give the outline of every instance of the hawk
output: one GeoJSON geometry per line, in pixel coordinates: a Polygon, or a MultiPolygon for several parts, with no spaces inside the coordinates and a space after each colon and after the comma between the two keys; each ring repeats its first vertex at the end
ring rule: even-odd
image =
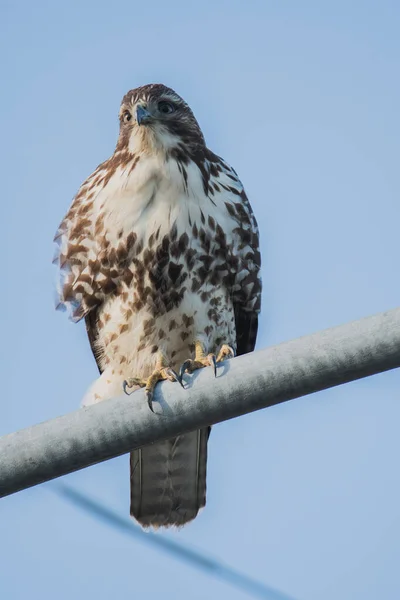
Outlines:
{"type": "MultiPolygon", "coordinates": [[[[74,321],[85,320],[89,340],[100,374],[84,396],[83,405],[91,404],[120,395],[122,391],[145,387],[150,407],[155,386],[159,380],[182,381],[184,373],[209,365],[215,369],[219,360],[253,351],[256,340],[261,293],[259,240],[257,223],[241,182],[236,173],[225,161],[208,149],[199,125],[187,103],[171,89],[161,84],[148,84],[130,91],[123,98],[119,113],[120,131],[114,154],[99,166],[81,186],[55,236],[58,247],[56,259],[60,273],[59,306],[66,309],[74,321]]],[[[181,526],[193,519],[205,504],[207,443],[210,431],[208,427],[135,450],[131,454],[131,515],[144,527],[181,526]]]]}

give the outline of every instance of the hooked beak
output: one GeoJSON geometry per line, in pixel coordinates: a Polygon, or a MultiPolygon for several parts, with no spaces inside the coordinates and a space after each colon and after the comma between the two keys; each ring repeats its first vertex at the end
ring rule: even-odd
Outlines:
{"type": "Polygon", "coordinates": [[[139,126],[143,124],[146,124],[151,121],[151,115],[146,108],[140,105],[138,105],[136,109],[136,119],[139,126]]]}

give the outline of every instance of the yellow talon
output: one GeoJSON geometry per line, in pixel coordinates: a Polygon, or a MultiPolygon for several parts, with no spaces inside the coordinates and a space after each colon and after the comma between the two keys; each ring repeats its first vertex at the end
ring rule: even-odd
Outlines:
{"type": "Polygon", "coordinates": [[[192,373],[196,370],[208,366],[212,366],[214,371],[215,377],[217,373],[217,363],[222,361],[228,357],[234,357],[234,352],[232,347],[227,344],[223,344],[217,357],[213,353],[205,354],[203,345],[200,341],[196,340],[195,345],[195,359],[187,359],[181,366],[179,374],[180,381],[182,381],[182,377],[185,372],[192,373]]]}
{"type": "Polygon", "coordinates": [[[234,358],[235,354],[233,349],[230,345],[226,344],[223,344],[217,357],[217,362],[221,362],[222,361],[226,358],[234,358]]]}
{"type": "Polygon", "coordinates": [[[145,387],[147,401],[150,409],[153,413],[152,401],[155,388],[158,382],[163,380],[178,381],[182,386],[182,384],[176,372],[170,367],[166,365],[166,361],[163,355],[160,354],[156,369],[151,374],[147,380],[135,377],[133,378],[129,378],[123,382],[123,389],[126,394],[130,395],[127,389],[136,386],[145,387]]]}

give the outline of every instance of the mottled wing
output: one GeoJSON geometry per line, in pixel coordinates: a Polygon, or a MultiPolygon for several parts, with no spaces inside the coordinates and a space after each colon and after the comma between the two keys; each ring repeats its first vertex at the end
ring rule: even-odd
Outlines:
{"type": "Polygon", "coordinates": [[[241,238],[238,248],[242,255],[242,269],[238,274],[235,283],[234,303],[237,344],[237,356],[254,351],[258,329],[258,316],[261,309],[261,278],[260,274],[261,264],[261,256],[259,246],[259,235],[258,226],[250,204],[243,189],[242,194],[242,205],[244,209],[242,213],[241,226],[245,235],[245,243],[242,236],[238,236],[241,238]]]}
{"type": "Polygon", "coordinates": [[[96,342],[98,337],[98,316],[99,308],[95,308],[85,316],[85,321],[87,333],[91,349],[100,373],[102,373],[102,370],[100,358],[96,342]]]}
{"type": "Polygon", "coordinates": [[[258,317],[261,307],[261,258],[259,244],[259,232],[257,222],[241,182],[236,172],[221,158],[209,152],[208,156],[210,177],[209,190],[216,199],[217,194],[222,197],[229,215],[233,222],[233,246],[231,250],[231,260],[234,277],[232,288],[235,316],[237,350],[237,355],[245,354],[254,350],[258,328],[258,317]]]}

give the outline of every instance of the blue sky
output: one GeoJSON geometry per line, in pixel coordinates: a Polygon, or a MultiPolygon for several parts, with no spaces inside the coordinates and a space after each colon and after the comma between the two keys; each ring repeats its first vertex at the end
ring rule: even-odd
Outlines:
{"type": "MultiPolygon", "coordinates": [[[[244,183],[258,218],[262,237],[264,293],[259,348],[398,306],[400,293],[399,269],[400,37],[400,6],[397,1],[252,1],[154,2],[118,1],[23,2],[0,5],[1,94],[0,105],[1,212],[3,225],[0,240],[3,262],[1,303],[2,327],[1,377],[5,385],[0,403],[0,435],[75,409],[97,372],[82,328],[54,310],[53,235],[82,180],[113,151],[118,129],[117,117],[120,100],[127,90],[148,82],[162,82],[176,89],[192,106],[210,147],[234,166],[244,183]]],[[[268,409],[215,427],[210,439],[207,507],[192,525],[168,536],[202,550],[300,600],[367,600],[400,597],[398,566],[400,553],[399,404],[400,373],[392,371],[268,409]]],[[[0,595],[8,600],[91,598],[162,597],[166,600],[217,598],[239,600],[249,597],[99,523],[41,486],[0,501],[0,595]]],[[[126,456],[71,475],[66,481],[126,516],[129,509],[128,461],[126,456]]]]}

